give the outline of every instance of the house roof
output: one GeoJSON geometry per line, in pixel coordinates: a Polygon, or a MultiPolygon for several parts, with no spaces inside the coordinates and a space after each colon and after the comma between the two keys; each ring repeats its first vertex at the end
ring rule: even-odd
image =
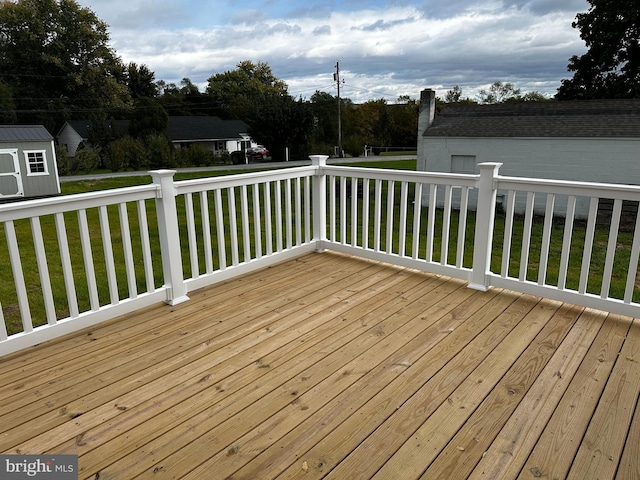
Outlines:
{"type": "MultiPolygon", "coordinates": [[[[89,138],[90,131],[93,124],[90,120],[68,120],[63,126],[58,133],[57,136],[59,136],[65,128],[67,126],[71,127],[79,136],[85,140],[89,138]]],[[[129,120],[116,120],[115,123],[118,126],[114,127],[120,130],[119,131],[127,133],[129,122],[129,120]]],[[[106,123],[107,127],[111,129],[111,123],[106,123]]]]}
{"type": "MultiPolygon", "coordinates": [[[[170,116],[167,127],[167,134],[171,141],[181,142],[202,141],[209,141],[233,139],[238,139],[242,138],[242,134],[247,134],[248,126],[244,121],[238,120],[223,120],[218,117],[206,116],[170,116]]],[[[89,136],[89,131],[91,127],[91,121],[87,120],[71,120],[66,123],[71,127],[83,138],[87,139],[89,136]]],[[[121,120],[118,123],[119,128],[126,133],[129,121],[121,120]]]]}
{"type": "Polygon", "coordinates": [[[458,105],[446,107],[435,119],[431,126],[424,132],[423,136],[452,137],[635,137],[640,138],[640,99],[617,99],[611,100],[562,101],[538,102],[510,102],[492,105],[458,105]]]}
{"type": "Polygon", "coordinates": [[[37,141],[52,141],[53,139],[52,135],[48,132],[44,126],[40,125],[2,125],[0,128],[0,142],[14,142],[37,141]]]}
{"type": "Polygon", "coordinates": [[[242,138],[242,134],[247,134],[248,126],[244,121],[238,120],[223,120],[218,117],[206,116],[170,116],[168,124],[167,131],[169,138],[173,141],[192,141],[215,140],[238,139],[242,138]]]}
{"type": "MultiPolygon", "coordinates": [[[[88,120],[70,120],[65,123],[73,128],[80,137],[86,139],[89,135],[89,131],[91,127],[91,122],[88,120]]],[[[64,129],[64,124],[62,129],[64,129]]]]}

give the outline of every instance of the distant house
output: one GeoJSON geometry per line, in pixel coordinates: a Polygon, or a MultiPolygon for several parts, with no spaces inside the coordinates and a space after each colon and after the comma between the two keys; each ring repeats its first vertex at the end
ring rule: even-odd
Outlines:
{"type": "Polygon", "coordinates": [[[532,102],[519,102],[490,105],[449,105],[435,116],[435,91],[426,90],[421,93],[419,127],[417,169],[435,172],[478,173],[478,164],[482,162],[500,162],[500,175],[566,180],[640,185],[640,99],[532,102]]]}
{"type": "Polygon", "coordinates": [[[193,144],[199,144],[216,154],[224,152],[244,151],[249,147],[255,144],[248,133],[248,125],[242,120],[223,120],[218,117],[206,116],[170,116],[167,128],[168,137],[176,147],[187,147],[193,144]]]}
{"type": "Polygon", "coordinates": [[[0,129],[0,200],[24,197],[36,197],[60,194],[60,186],[53,137],[42,125],[26,126],[2,125],[0,129]]]}
{"type": "MultiPolygon", "coordinates": [[[[202,116],[170,116],[167,128],[167,135],[176,148],[185,148],[194,144],[200,144],[215,154],[219,154],[223,152],[243,151],[254,144],[247,132],[249,127],[245,122],[238,120],[223,120],[218,117],[202,116]]],[[[88,143],[91,122],[86,120],[67,121],[60,130],[57,136],[58,144],[65,147],[68,156],[74,156],[79,146],[83,143],[88,143]]],[[[118,121],[118,127],[123,133],[128,131],[128,121],[118,121]]]]}
{"type": "Polygon", "coordinates": [[[64,124],[56,136],[56,143],[67,151],[67,156],[73,157],[81,144],[88,142],[89,132],[91,125],[90,121],[82,120],[70,120],[64,124]]]}

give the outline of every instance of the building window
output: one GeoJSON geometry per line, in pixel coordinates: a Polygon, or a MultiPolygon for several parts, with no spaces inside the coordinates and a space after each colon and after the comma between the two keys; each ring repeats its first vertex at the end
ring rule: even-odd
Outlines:
{"type": "Polygon", "coordinates": [[[28,172],[27,174],[28,176],[35,175],[48,175],[47,165],[46,162],[45,151],[24,151],[27,165],[28,172]]]}
{"type": "Polygon", "coordinates": [[[451,155],[451,173],[476,174],[476,155],[451,155]]]}

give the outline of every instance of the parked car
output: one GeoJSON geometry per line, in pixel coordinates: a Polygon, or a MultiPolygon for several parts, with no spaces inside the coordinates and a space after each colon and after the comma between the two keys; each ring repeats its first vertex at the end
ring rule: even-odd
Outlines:
{"type": "Polygon", "coordinates": [[[246,149],[246,154],[249,160],[258,160],[263,159],[261,160],[267,159],[269,155],[269,151],[262,145],[256,145],[255,147],[251,147],[246,149]]]}

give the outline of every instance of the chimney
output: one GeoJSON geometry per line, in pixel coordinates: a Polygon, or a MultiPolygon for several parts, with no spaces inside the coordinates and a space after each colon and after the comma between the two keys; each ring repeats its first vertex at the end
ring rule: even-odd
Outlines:
{"type": "Polygon", "coordinates": [[[426,170],[426,156],[424,146],[424,139],[423,135],[427,129],[434,121],[436,108],[435,103],[435,91],[431,89],[426,89],[420,92],[420,100],[418,126],[417,155],[417,170],[426,170]]]}

